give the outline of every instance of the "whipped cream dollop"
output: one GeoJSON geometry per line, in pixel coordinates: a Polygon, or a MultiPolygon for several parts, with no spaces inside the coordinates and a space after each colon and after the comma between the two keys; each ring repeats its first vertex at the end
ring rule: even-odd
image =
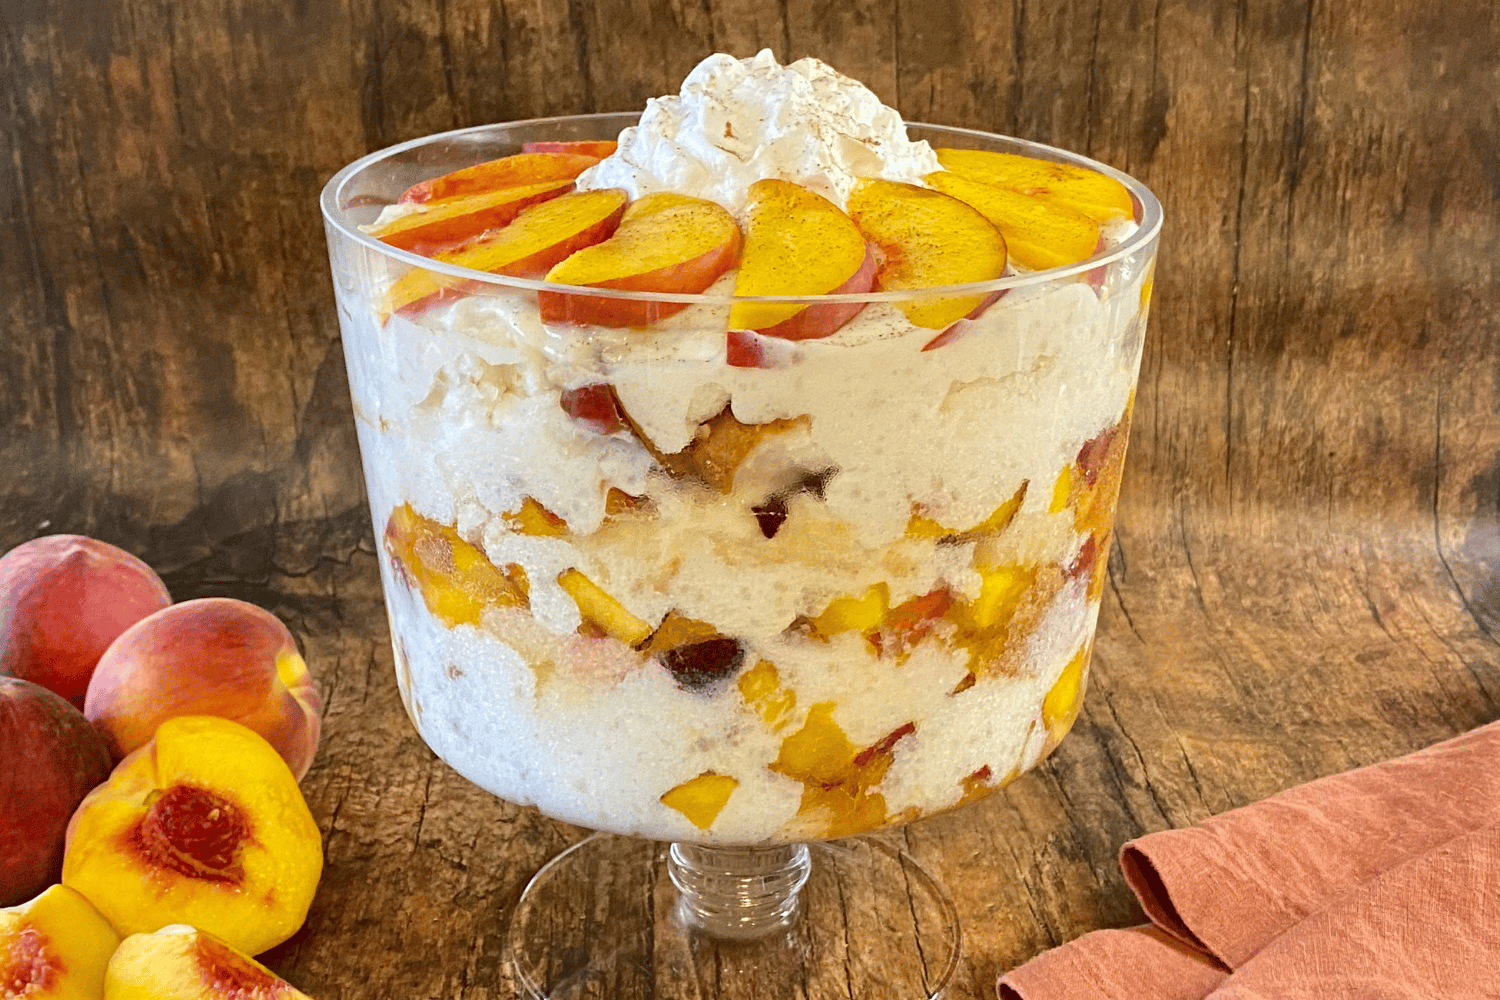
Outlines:
{"type": "Polygon", "coordinates": [[[812,57],[782,67],[768,48],[748,60],[717,53],[701,61],[683,82],[679,95],[651,99],[637,125],[621,131],[618,151],[579,177],[579,189],[623,188],[632,198],[658,191],[674,191],[708,199],[736,212],[745,205],[751,183],[766,178],[784,179],[817,192],[843,207],[856,181],[867,176],[918,184],[924,175],[942,169],[928,142],[909,140],[902,118],[865,86],[812,57]]]}

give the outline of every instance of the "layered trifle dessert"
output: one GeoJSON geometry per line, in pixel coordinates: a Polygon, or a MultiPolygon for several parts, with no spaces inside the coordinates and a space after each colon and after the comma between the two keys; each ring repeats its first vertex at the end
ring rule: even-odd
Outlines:
{"type": "Polygon", "coordinates": [[[942,144],[920,140],[866,88],[812,59],[782,67],[767,52],[746,61],[715,55],[618,135],[593,118],[492,126],[374,154],[332,180],[324,196],[344,341],[403,701],[422,737],[451,766],[492,793],[584,827],[679,841],[750,845],[836,837],[929,816],[996,789],[1050,752],[1078,714],[1102,591],[1150,291],[1159,212],[1148,192],[1114,172],[1052,150],[974,133],[928,129],[942,144]]]}

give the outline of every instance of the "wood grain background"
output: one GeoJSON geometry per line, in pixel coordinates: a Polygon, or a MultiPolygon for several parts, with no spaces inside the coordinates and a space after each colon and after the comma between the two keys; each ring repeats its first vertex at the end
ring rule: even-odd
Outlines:
{"type": "Polygon", "coordinates": [[[361,153],[428,132],[496,120],[641,106],[713,50],[818,56],[864,81],[910,119],[1002,131],[1082,151],[1142,177],[1165,203],[1168,221],[1092,688],[1075,732],[1048,764],[982,804],[907,829],[910,850],[948,876],[969,936],[961,997],[992,997],[995,974],[1082,931],[1139,919],[1113,859],[1121,842],[1145,831],[1191,823],[1304,780],[1414,749],[1500,716],[1500,7],[1488,0],[1057,0],[599,0],[6,0],[0,25],[0,549],[51,531],[83,531],[131,548],[163,572],[176,597],[239,595],[279,613],[297,633],[328,697],[324,750],[304,786],[326,835],[328,870],[307,927],[268,961],[313,996],[475,997],[511,996],[499,959],[506,912],[528,874],[579,832],[488,798],[433,758],[403,719],[395,691],[316,196],[328,176],[361,153]]]}

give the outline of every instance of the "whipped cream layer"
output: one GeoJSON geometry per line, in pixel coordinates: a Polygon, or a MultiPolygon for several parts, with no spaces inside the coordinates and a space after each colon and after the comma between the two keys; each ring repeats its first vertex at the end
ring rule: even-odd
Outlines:
{"type": "Polygon", "coordinates": [[[706,58],[685,78],[679,95],[650,99],[638,125],[621,131],[618,152],[579,177],[579,189],[622,188],[634,197],[657,191],[672,191],[709,199],[735,212],[745,205],[750,185],[759,179],[778,178],[802,185],[843,207],[857,178],[872,177],[915,183],[941,166],[927,142],[908,140],[902,118],[865,86],[811,57],[781,67],[769,49],[743,61],[721,53],[706,58]]]}

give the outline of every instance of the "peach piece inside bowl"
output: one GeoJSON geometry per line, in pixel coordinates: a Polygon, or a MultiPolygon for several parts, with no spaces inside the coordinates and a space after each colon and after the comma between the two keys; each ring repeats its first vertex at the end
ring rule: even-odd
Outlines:
{"type": "Polygon", "coordinates": [[[371,234],[391,246],[430,256],[442,249],[449,248],[507,225],[527,207],[559,196],[573,189],[572,179],[562,179],[480,193],[433,200],[422,205],[421,209],[399,217],[371,234]]]}
{"type": "MultiPolygon", "coordinates": [[[[883,258],[875,277],[876,286],[883,291],[901,291],[989,281],[1004,275],[1007,259],[1006,242],[997,229],[979,212],[960,201],[936,191],[893,181],[867,179],[857,182],[849,198],[849,212],[866,237],[877,246],[883,258]]],[[[972,295],[955,297],[920,297],[895,303],[915,326],[940,330],[984,307],[993,296],[972,295]]]]}
{"type": "Polygon", "coordinates": [[[602,159],[614,154],[617,150],[619,144],[614,140],[576,140],[572,141],[537,141],[523,144],[523,153],[572,153],[595,157],[602,159]]]}
{"type": "Polygon", "coordinates": [[[173,924],[151,933],[133,935],[124,940],[107,964],[106,1000],[308,1000],[307,996],[257,962],[211,934],[184,924],[173,924]]]}
{"type": "Polygon", "coordinates": [[[550,181],[571,180],[598,161],[599,157],[576,150],[527,150],[522,153],[487,161],[418,183],[407,189],[397,200],[401,203],[418,203],[550,181]]]}
{"type": "Polygon", "coordinates": [[[136,624],[112,645],[100,662],[86,697],[85,714],[104,735],[117,759],[146,744],[165,720],[177,715],[215,715],[238,721],[259,733],[279,751],[300,780],[314,760],[320,736],[322,701],[290,632],[273,614],[246,602],[222,597],[180,602],[136,624]]]}
{"type": "Polygon", "coordinates": [[[924,179],[931,187],[963,202],[979,212],[1003,234],[1010,257],[1022,266],[1032,270],[1044,270],[1088,260],[1100,247],[1100,226],[1094,219],[1069,207],[1019,192],[973,180],[945,171],[928,174],[924,179]]]}
{"type": "Polygon", "coordinates": [[[0,821],[0,907],[28,899],[56,880],[62,864],[65,829],[76,807],[90,791],[108,777],[112,762],[107,743],[76,708],[54,693],[28,681],[0,677],[0,821]]]}
{"type": "Polygon", "coordinates": [[[1135,217],[1135,202],[1128,188],[1116,180],[1090,168],[995,151],[948,149],[935,149],[939,163],[948,171],[966,178],[1016,191],[1076,210],[1101,223],[1135,217]]]}
{"type": "Polygon", "coordinates": [[[167,588],[148,565],[131,554],[102,541],[78,535],[52,535],[26,542],[0,557],[0,675],[29,680],[59,694],[81,711],[89,680],[100,657],[117,636],[139,620],[172,603],[167,588]]]}
{"type": "MultiPolygon", "coordinates": [[[[711,201],[665,192],[646,195],[628,205],[618,228],[610,238],[575,253],[549,271],[545,280],[560,284],[629,291],[696,294],[702,292],[737,263],[741,239],[738,227],[730,213],[711,201]]],[[[686,304],[637,301],[545,291],[538,294],[544,322],[586,324],[614,327],[641,327],[685,309],[686,304]]]]}
{"type": "Polygon", "coordinates": [[[149,932],[167,924],[184,922],[209,931],[247,954],[257,954],[286,940],[302,925],[322,871],[321,835],[286,763],[264,739],[240,724],[212,716],[185,716],[164,722],[153,740],[122,762],[107,781],[86,798],[70,821],[62,882],[85,895],[122,935],[149,932]]]}
{"type": "Polygon", "coordinates": [[[0,997],[22,1000],[98,1000],[103,994],[107,965],[121,939],[106,920],[79,892],[62,885],[53,885],[29,902],[0,911],[0,997]]]}
{"type": "MultiPolygon", "coordinates": [[[[819,296],[831,294],[859,294],[871,291],[877,263],[859,228],[840,208],[816,193],[786,180],[766,179],[751,184],[743,247],[734,293],[738,296],[819,296]]],[[[815,339],[832,335],[864,307],[862,303],[835,303],[821,304],[740,302],[732,306],[728,327],[792,340],[815,339]]]]}
{"type": "MultiPolygon", "coordinates": [[[[577,251],[608,238],[618,226],[626,205],[626,193],[615,188],[572,193],[527,208],[509,225],[459,249],[437,253],[434,259],[471,270],[523,278],[539,277],[577,251]]],[[[439,295],[466,293],[464,280],[417,267],[394,282],[386,296],[385,311],[389,313],[417,309],[439,295]]]]}

